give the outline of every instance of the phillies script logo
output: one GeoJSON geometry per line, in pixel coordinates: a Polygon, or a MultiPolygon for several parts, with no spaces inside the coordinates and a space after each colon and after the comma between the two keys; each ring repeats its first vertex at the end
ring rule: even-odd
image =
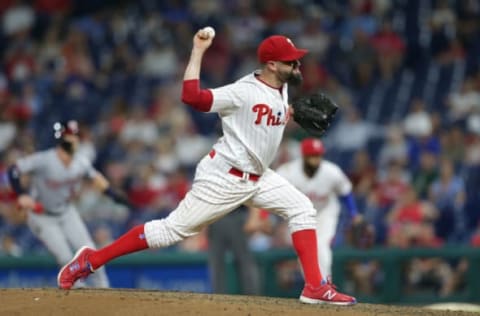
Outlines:
{"type": "MultiPolygon", "coordinates": [[[[254,123],[257,125],[261,124],[265,116],[266,118],[266,125],[269,126],[275,126],[282,125],[286,124],[288,117],[286,117],[283,121],[282,118],[282,112],[279,111],[278,113],[274,114],[271,107],[265,104],[257,104],[252,107],[253,112],[258,114],[254,123]]],[[[289,113],[286,110],[285,113],[289,113]]]]}

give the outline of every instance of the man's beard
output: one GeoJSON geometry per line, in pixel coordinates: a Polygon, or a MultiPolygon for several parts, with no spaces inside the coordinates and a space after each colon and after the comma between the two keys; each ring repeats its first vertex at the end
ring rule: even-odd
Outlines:
{"type": "Polygon", "coordinates": [[[319,165],[313,166],[315,165],[311,165],[304,161],[303,164],[303,169],[306,175],[310,178],[312,178],[316,173],[319,168],[319,165]]]}
{"type": "Polygon", "coordinates": [[[303,77],[301,73],[300,72],[296,73],[295,73],[292,71],[289,76],[287,80],[287,83],[292,86],[299,86],[301,85],[303,81],[303,77]]]}
{"type": "Polygon", "coordinates": [[[292,86],[297,86],[301,85],[303,81],[303,77],[301,73],[299,72],[295,73],[292,68],[292,70],[290,72],[278,74],[281,81],[285,83],[285,82],[292,86]]]}
{"type": "Polygon", "coordinates": [[[73,143],[65,140],[61,140],[60,145],[61,148],[66,152],[71,155],[73,155],[75,151],[75,147],[73,143]]]}

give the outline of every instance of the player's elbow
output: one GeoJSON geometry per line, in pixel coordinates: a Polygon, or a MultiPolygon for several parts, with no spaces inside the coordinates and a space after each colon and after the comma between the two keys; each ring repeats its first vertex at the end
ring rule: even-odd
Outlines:
{"type": "Polygon", "coordinates": [[[12,165],[8,167],[7,171],[7,175],[11,188],[18,194],[22,194],[26,192],[25,188],[22,186],[21,179],[21,175],[19,170],[17,166],[16,165],[12,165]]]}
{"type": "Polygon", "coordinates": [[[196,98],[191,94],[189,94],[184,91],[182,93],[182,99],[181,97],[182,102],[190,106],[195,107],[195,106],[197,102],[196,98]]]}
{"type": "Polygon", "coordinates": [[[213,96],[211,91],[207,89],[205,90],[200,90],[198,80],[186,80],[183,85],[182,94],[181,98],[184,103],[201,112],[206,112],[210,111],[212,104],[213,100],[213,96]]]}

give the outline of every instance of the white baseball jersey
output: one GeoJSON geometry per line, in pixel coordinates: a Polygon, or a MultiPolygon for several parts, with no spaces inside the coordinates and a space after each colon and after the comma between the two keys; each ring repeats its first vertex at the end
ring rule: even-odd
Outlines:
{"type": "Polygon", "coordinates": [[[88,160],[81,155],[75,155],[68,166],[64,165],[57,154],[56,149],[52,149],[44,151],[38,152],[20,159],[15,163],[21,173],[29,173],[31,177],[30,195],[42,204],[47,212],[58,214],[64,212],[69,204],[78,192],[81,186],[82,180],[86,177],[93,178],[97,173],[88,160]]]}
{"type": "Polygon", "coordinates": [[[145,225],[145,237],[150,248],[169,246],[187,237],[197,234],[203,227],[227,214],[242,205],[266,209],[288,220],[290,232],[315,228],[315,211],[312,203],[307,197],[286,180],[268,167],[276,155],[288,117],[288,96],[286,83],[278,90],[261,81],[253,72],[232,84],[212,89],[213,101],[210,112],[218,112],[221,119],[224,134],[214,146],[214,152],[201,160],[197,167],[192,188],[176,209],[165,219],[149,221],[145,225]],[[230,173],[233,166],[242,172],[261,175],[253,181],[251,177],[247,179],[230,173]]]}
{"type": "Polygon", "coordinates": [[[213,103],[210,112],[217,112],[221,118],[224,135],[213,148],[233,166],[243,171],[260,175],[264,173],[273,160],[277,152],[288,117],[288,89],[285,83],[281,89],[274,88],[259,80],[255,73],[251,73],[232,84],[211,90],[213,95],[213,103]]]}
{"type": "Polygon", "coordinates": [[[309,197],[313,204],[317,212],[316,219],[316,232],[317,238],[318,260],[321,273],[326,276],[331,275],[332,253],[330,245],[335,235],[337,225],[340,212],[340,205],[337,197],[350,193],[352,189],[352,184],[339,167],[330,161],[322,160],[318,170],[312,178],[308,178],[303,170],[303,159],[298,159],[280,166],[277,172],[291,183],[298,189],[309,197]]]}
{"type": "Polygon", "coordinates": [[[325,211],[333,212],[339,209],[339,204],[337,196],[342,196],[350,193],[352,189],[352,185],[350,181],[339,167],[335,164],[329,161],[323,159],[318,170],[312,178],[308,178],[303,171],[303,159],[298,159],[282,165],[278,168],[277,173],[284,177],[298,189],[309,197],[318,213],[325,211]]]}

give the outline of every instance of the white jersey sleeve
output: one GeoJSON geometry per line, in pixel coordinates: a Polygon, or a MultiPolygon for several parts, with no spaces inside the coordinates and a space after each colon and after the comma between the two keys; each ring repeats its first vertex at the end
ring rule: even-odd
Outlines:
{"type": "Polygon", "coordinates": [[[245,103],[245,99],[249,96],[244,95],[240,97],[239,94],[238,83],[234,83],[213,89],[210,89],[212,93],[213,97],[213,102],[211,107],[210,112],[218,112],[222,116],[227,116],[235,111],[245,103]]]}
{"type": "Polygon", "coordinates": [[[335,183],[335,188],[337,195],[342,196],[349,194],[352,190],[352,184],[351,182],[342,170],[336,165],[335,164],[333,169],[332,167],[332,171],[336,174],[334,178],[336,180],[335,183]]]}
{"type": "Polygon", "coordinates": [[[26,173],[35,172],[41,170],[43,166],[44,166],[46,161],[44,152],[37,152],[30,155],[21,158],[16,161],[16,165],[18,169],[21,173],[26,173]]]}
{"type": "Polygon", "coordinates": [[[85,176],[90,179],[92,179],[96,177],[98,173],[98,171],[92,166],[91,162],[87,158],[83,156],[79,156],[78,162],[79,161],[85,171],[85,176]]]}

